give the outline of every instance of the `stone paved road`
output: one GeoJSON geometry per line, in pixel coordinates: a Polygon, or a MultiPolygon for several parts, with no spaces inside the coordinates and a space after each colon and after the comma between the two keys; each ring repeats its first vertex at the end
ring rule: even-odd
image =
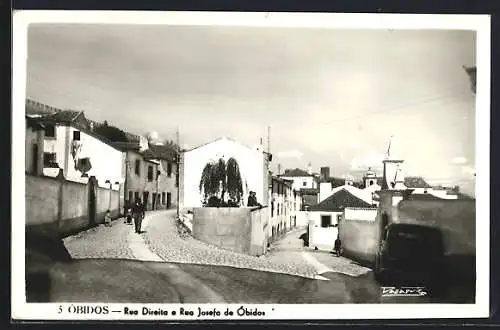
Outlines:
{"type": "Polygon", "coordinates": [[[189,236],[181,238],[178,233],[175,217],[175,211],[161,211],[157,213],[150,212],[151,218],[147,232],[145,234],[145,239],[151,250],[161,257],[165,261],[171,262],[200,264],[219,265],[290,274],[311,278],[315,277],[316,273],[315,269],[305,262],[294,256],[295,261],[288,258],[281,258],[275,255],[268,257],[254,257],[240,254],[222,249],[197,240],[189,236]]]}
{"type": "Polygon", "coordinates": [[[72,257],[77,259],[84,258],[113,258],[134,259],[128,240],[129,232],[133,231],[133,225],[128,225],[124,223],[124,219],[120,218],[112,222],[112,227],[106,227],[102,225],[63,239],[65,245],[72,257]]]}

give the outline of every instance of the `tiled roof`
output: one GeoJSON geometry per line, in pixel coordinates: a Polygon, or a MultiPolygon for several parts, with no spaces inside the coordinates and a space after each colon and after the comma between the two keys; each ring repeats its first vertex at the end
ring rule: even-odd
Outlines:
{"type": "Polygon", "coordinates": [[[143,152],[144,157],[148,159],[160,159],[164,160],[175,161],[176,159],[176,153],[174,149],[172,147],[163,145],[158,145],[150,144],[148,149],[143,152]]]}
{"type": "Polygon", "coordinates": [[[307,176],[307,177],[312,176],[314,176],[308,173],[308,172],[298,168],[294,169],[286,169],[284,173],[285,174],[283,174],[279,176],[286,177],[303,177],[307,176]]]}
{"type": "Polygon", "coordinates": [[[345,189],[341,189],[329,197],[324,200],[320,203],[311,207],[309,211],[320,211],[341,212],[347,207],[370,208],[374,206],[357,197],[345,189]]]}
{"type": "Polygon", "coordinates": [[[429,184],[421,177],[416,176],[416,177],[409,176],[404,178],[404,185],[409,188],[431,188],[433,187],[429,184]]]}
{"type": "Polygon", "coordinates": [[[60,111],[50,114],[45,115],[40,119],[43,121],[47,121],[59,123],[67,123],[65,124],[71,123],[80,115],[83,113],[81,111],[67,110],[60,110],[60,111]]]}
{"type": "Polygon", "coordinates": [[[139,143],[131,142],[113,142],[112,144],[117,147],[123,150],[128,150],[139,151],[140,147],[138,144],[139,143]]]}
{"type": "Polygon", "coordinates": [[[301,188],[300,191],[302,194],[303,195],[317,195],[319,193],[319,189],[313,188],[301,188]]]}

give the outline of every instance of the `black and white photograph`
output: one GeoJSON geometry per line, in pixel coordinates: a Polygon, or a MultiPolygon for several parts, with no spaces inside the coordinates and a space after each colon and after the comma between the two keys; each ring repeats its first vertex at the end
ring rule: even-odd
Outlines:
{"type": "Polygon", "coordinates": [[[13,302],[21,319],[26,312],[28,318],[173,319],[405,318],[433,316],[462,317],[468,313],[488,313],[489,263],[489,79],[489,32],[488,17],[451,17],[439,26],[439,15],[392,15],[356,14],[214,13],[52,13],[25,15],[14,49],[14,163],[24,161],[26,171],[13,170],[13,195],[19,206],[13,209],[13,302]]]}

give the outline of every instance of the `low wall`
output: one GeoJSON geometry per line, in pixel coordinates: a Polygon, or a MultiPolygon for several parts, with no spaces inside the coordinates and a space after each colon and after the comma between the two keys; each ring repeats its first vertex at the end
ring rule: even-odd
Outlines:
{"type": "Polygon", "coordinates": [[[254,208],[250,210],[251,224],[250,251],[249,254],[255,256],[259,256],[265,254],[267,249],[268,235],[268,210],[267,206],[262,208],[254,208]]]}
{"type": "Polygon", "coordinates": [[[308,246],[314,248],[321,250],[332,251],[334,247],[334,243],[338,235],[338,227],[321,227],[310,224],[309,227],[309,241],[308,246]]]}
{"type": "Polygon", "coordinates": [[[267,223],[267,209],[263,208],[259,210],[255,210],[255,208],[221,208],[203,207],[193,209],[192,231],[193,237],[202,241],[239,253],[254,255],[260,255],[263,251],[259,244],[265,245],[265,228],[264,224],[267,223]]]}
{"type": "MultiPolygon", "coordinates": [[[[25,175],[25,221],[26,231],[42,232],[47,235],[54,236],[63,237],[75,232],[86,229],[90,226],[89,219],[89,183],[85,184],[66,180],[62,177],[53,178],[49,177],[25,175]]],[[[101,188],[97,188],[96,205],[97,219],[97,223],[103,223],[105,212],[110,207],[109,199],[111,195],[111,204],[112,216],[116,217],[119,216],[119,191],[101,188]]]]}
{"type": "Polygon", "coordinates": [[[61,184],[57,179],[53,178],[26,175],[25,188],[25,223],[26,227],[40,228],[48,232],[54,232],[58,230],[59,206],[59,199],[61,184]]]}
{"type": "Polygon", "coordinates": [[[375,221],[355,220],[342,220],[339,225],[339,233],[344,255],[356,260],[368,263],[373,263],[375,259],[375,255],[378,247],[378,235],[379,229],[375,221]]]}

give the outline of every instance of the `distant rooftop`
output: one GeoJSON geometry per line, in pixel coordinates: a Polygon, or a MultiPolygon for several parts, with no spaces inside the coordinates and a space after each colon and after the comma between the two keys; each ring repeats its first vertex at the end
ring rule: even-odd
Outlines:
{"type": "Polygon", "coordinates": [[[342,212],[346,207],[367,208],[372,208],[373,206],[360,198],[354,195],[345,189],[341,189],[324,200],[318,204],[310,207],[310,211],[321,211],[338,212],[342,212]]]}
{"type": "Polygon", "coordinates": [[[314,175],[308,173],[307,171],[297,168],[293,169],[286,169],[284,173],[279,176],[286,177],[309,177],[314,175]]]}

